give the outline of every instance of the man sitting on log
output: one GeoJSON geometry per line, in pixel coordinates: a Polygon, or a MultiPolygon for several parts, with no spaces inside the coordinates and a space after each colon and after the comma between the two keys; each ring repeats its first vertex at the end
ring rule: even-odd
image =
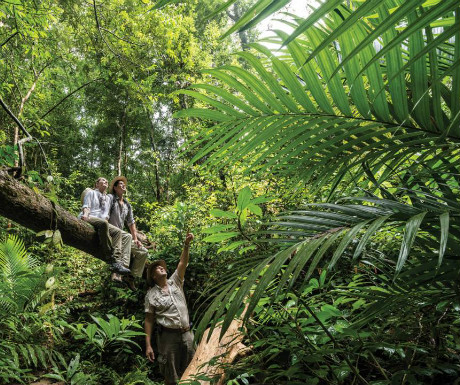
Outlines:
{"type": "Polygon", "coordinates": [[[100,176],[95,183],[95,189],[86,189],[82,194],[82,211],[79,216],[79,218],[91,224],[97,231],[103,259],[111,263],[112,268],[116,274],[127,274],[131,271],[124,267],[117,261],[122,254],[121,231],[117,228],[110,225],[107,221],[111,204],[111,200],[107,196],[106,192],[108,185],[108,180],[100,176]]]}
{"type": "Polygon", "coordinates": [[[194,355],[193,336],[190,327],[188,311],[183,287],[185,272],[189,258],[189,246],[194,237],[192,233],[187,233],[184,245],[177,268],[168,280],[165,260],[158,260],[149,265],[147,273],[148,284],[152,287],[147,291],[145,299],[145,310],[146,356],[152,363],[155,359],[151,341],[154,323],[157,327],[157,344],[159,353],[158,360],[166,385],[175,385],[191,361],[194,355]]]}
{"type": "Polygon", "coordinates": [[[146,260],[148,255],[148,251],[137,238],[137,232],[135,222],[131,205],[124,196],[127,191],[127,179],[123,176],[117,176],[111,182],[109,191],[110,191],[111,206],[109,216],[109,224],[121,230],[121,242],[123,246],[123,255],[118,260],[124,267],[129,268],[132,254],[133,259],[131,267],[131,275],[127,275],[122,278],[119,274],[114,273],[111,280],[125,282],[131,290],[136,290],[134,279],[142,276],[146,260]],[[129,228],[130,234],[122,230],[125,225],[129,228]]]}

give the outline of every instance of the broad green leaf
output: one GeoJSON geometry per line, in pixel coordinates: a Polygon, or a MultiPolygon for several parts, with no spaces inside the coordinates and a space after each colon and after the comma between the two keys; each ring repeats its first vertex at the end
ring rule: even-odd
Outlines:
{"type": "Polygon", "coordinates": [[[250,204],[252,196],[252,192],[250,188],[246,186],[239,192],[237,200],[237,209],[241,212],[250,204]]]}
{"type": "Polygon", "coordinates": [[[71,359],[67,368],[67,378],[72,378],[78,369],[80,364],[80,355],[81,354],[77,353],[74,358],[71,359]]]}
{"type": "Polygon", "coordinates": [[[217,242],[221,242],[223,241],[234,237],[240,235],[240,233],[238,232],[228,232],[226,233],[221,233],[213,234],[203,239],[204,242],[214,243],[217,242]]]}
{"type": "Polygon", "coordinates": [[[201,232],[207,234],[212,234],[223,231],[227,230],[234,227],[234,225],[233,224],[229,224],[225,225],[216,225],[215,226],[203,229],[201,232]]]}
{"type": "Polygon", "coordinates": [[[90,324],[86,327],[85,331],[88,336],[89,340],[92,341],[97,331],[97,327],[96,324],[90,324]]]}
{"type": "Polygon", "coordinates": [[[228,245],[224,246],[219,249],[218,249],[217,253],[218,253],[226,251],[231,251],[242,245],[246,244],[248,242],[246,241],[235,241],[237,242],[233,242],[228,245]]]}
{"type": "Polygon", "coordinates": [[[234,213],[229,211],[225,211],[218,209],[212,209],[210,212],[210,214],[216,217],[223,218],[237,219],[239,217],[234,213]]]}
{"type": "Polygon", "coordinates": [[[261,215],[262,217],[262,209],[254,203],[250,202],[246,208],[254,214],[260,217],[261,215]]]}

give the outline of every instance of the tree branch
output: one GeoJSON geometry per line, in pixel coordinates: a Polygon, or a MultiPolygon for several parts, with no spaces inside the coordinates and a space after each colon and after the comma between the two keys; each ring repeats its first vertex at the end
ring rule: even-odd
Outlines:
{"type": "MultiPolygon", "coordinates": [[[[45,154],[41,145],[39,141],[31,135],[30,134],[18,119],[10,110],[6,104],[4,102],[0,96],[0,104],[7,113],[15,122],[28,139],[29,140],[34,140],[38,143],[47,166],[48,170],[50,170],[50,167],[47,161],[46,154],[45,154]]],[[[22,150],[21,148],[20,155],[21,164],[24,164],[23,153],[22,155],[22,150]]],[[[19,148],[20,144],[18,141],[18,146],[19,148]]],[[[22,141],[21,144],[22,146],[22,141]]]]}
{"type": "Polygon", "coordinates": [[[4,102],[0,96],[0,104],[10,117],[14,120],[17,125],[21,130],[27,137],[32,137],[26,129],[18,119],[11,111],[7,105],[4,102]]]}
{"type": "Polygon", "coordinates": [[[91,80],[88,82],[79,87],[67,95],[56,104],[44,114],[39,118],[42,119],[44,118],[61,104],[66,100],[77,92],[79,91],[93,82],[98,81],[103,79],[101,78],[98,78],[91,80]]]}
{"type": "Polygon", "coordinates": [[[2,47],[8,43],[12,38],[18,34],[18,31],[16,31],[16,32],[6,39],[1,45],[1,47],[2,47]]]}

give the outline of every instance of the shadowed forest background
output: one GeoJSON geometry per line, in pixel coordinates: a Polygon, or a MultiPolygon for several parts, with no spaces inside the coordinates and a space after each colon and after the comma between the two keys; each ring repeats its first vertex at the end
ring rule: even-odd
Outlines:
{"type": "MultiPolygon", "coordinates": [[[[0,2],[0,348],[0,384],[30,384],[41,379],[68,384],[158,384],[162,381],[157,364],[149,364],[144,356],[143,309],[146,282],[135,293],[111,284],[109,267],[78,236],[86,233],[79,228],[73,235],[59,227],[63,219],[80,213],[80,194],[98,178],[125,175],[137,226],[154,246],[149,249],[149,260],[165,259],[171,271],[176,266],[187,230],[195,234],[184,285],[197,342],[208,327],[228,328],[233,319],[243,316],[245,353],[225,368],[225,384],[459,384],[460,372],[460,158],[460,6],[455,0],[332,0],[289,4],[289,0],[155,1],[8,0],[0,2]]],[[[201,375],[194,383],[218,381],[201,375]]],[[[218,356],[210,364],[223,366],[218,356]]]]}

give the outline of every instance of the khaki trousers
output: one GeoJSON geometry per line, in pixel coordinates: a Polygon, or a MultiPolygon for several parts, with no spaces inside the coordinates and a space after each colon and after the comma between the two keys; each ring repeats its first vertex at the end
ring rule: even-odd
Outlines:
{"type": "Polygon", "coordinates": [[[120,229],[111,225],[105,220],[95,217],[90,217],[87,222],[91,224],[96,230],[98,234],[99,242],[104,259],[110,262],[110,259],[113,255],[117,260],[117,257],[120,257],[122,253],[120,247],[121,243],[121,239],[122,233],[120,229]]]}
{"type": "Polygon", "coordinates": [[[165,385],[176,385],[189,364],[192,360],[195,352],[193,344],[193,333],[190,331],[184,333],[168,331],[163,329],[157,336],[157,344],[159,352],[158,361],[161,373],[162,373],[165,379],[165,385]]]}
{"type": "MultiPolygon", "coordinates": [[[[141,247],[139,248],[132,240],[131,234],[117,228],[117,229],[121,231],[121,241],[122,257],[116,260],[118,261],[131,270],[131,274],[135,277],[140,277],[142,276],[146,260],[147,260],[148,252],[147,248],[141,247]]],[[[110,225],[108,226],[115,227],[110,225]]]]}

